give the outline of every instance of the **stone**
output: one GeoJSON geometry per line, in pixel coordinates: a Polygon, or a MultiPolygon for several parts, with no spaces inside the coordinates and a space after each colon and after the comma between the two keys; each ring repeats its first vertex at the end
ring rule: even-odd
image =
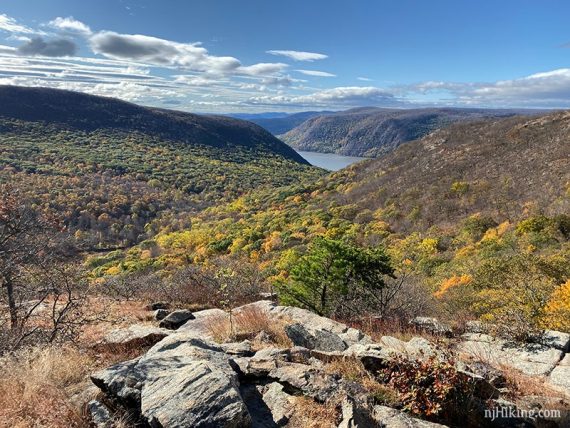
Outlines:
{"type": "Polygon", "coordinates": [[[268,377],[275,380],[284,385],[286,391],[300,393],[313,398],[320,402],[325,402],[333,396],[334,396],[338,389],[339,383],[335,377],[324,372],[309,365],[294,363],[280,363],[274,369],[269,372],[268,377]]]}
{"type": "Polygon", "coordinates": [[[440,322],[435,318],[427,317],[416,317],[410,321],[410,324],[422,331],[424,331],[434,335],[442,335],[450,337],[452,336],[452,329],[447,325],[440,322]]]}
{"type": "Polygon", "coordinates": [[[372,417],[384,428],[440,428],[447,426],[414,418],[401,411],[385,406],[376,405],[373,410],[372,417]]]}
{"type": "Polygon", "coordinates": [[[252,343],[248,340],[243,340],[245,341],[234,343],[229,343],[221,344],[220,346],[226,354],[230,355],[241,356],[250,356],[254,355],[252,348],[252,343]]]}
{"type": "Polygon", "coordinates": [[[369,411],[364,406],[357,404],[355,400],[351,399],[350,397],[346,397],[342,403],[342,419],[337,428],[381,428],[380,423],[372,418],[369,411]]]}
{"type": "Polygon", "coordinates": [[[553,369],[548,378],[548,383],[553,386],[553,387],[566,393],[566,395],[570,396],[570,354],[566,354],[560,363],[553,369]]]}
{"type": "Polygon", "coordinates": [[[279,383],[273,382],[263,387],[257,387],[262,393],[262,398],[267,407],[270,411],[273,422],[278,426],[285,426],[294,414],[294,397],[284,391],[284,387],[279,383]]]}
{"type": "Polygon", "coordinates": [[[155,327],[151,325],[136,324],[126,328],[113,330],[108,333],[103,340],[103,344],[112,345],[120,345],[133,348],[145,346],[152,346],[170,334],[172,331],[161,328],[155,327]]]}
{"type": "Polygon", "coordinates": [[[170,309],[170,305],[168,303],[164,302],[155,302],[148,305],[146,306],[147,310],[151,311],[162,310],[166,310],[170,309]]]}
{"type": "Polygon", "coordinates": [[[465,333],[488,333],[489,329],[488,325],[478,320],[474,320],[470,321],[467,321],[465,325],[465,333]]]}
{"type": "Polygon", "coordinates": [[[175,330],[185,324],[186,322],[195,318],[192,312],[188,310],[177,310],[172,312],[159,322],[159,326],[166,329],[175,330]]]}
{"type": "Polygon", "coordinates": [[[551,330],[545,330],[539,338],[538,343],[566,352],[570,352],[570,334],[562,332],[551,330]]]}
{"type": "Polygon", "coordinates": [[[150,349],[143,357],[113,366],[92,376],[93,382],[114,399],[118,400],[131,409],[137,410],[145,421],[152,427],[235,427],[248,426],[252,423],[246,407],[240,395],[237,373],[230,367],[229,357],[220,346],[193,337],[176,333],[167,337],[150,349]]]}
{"type": "Polygon", "coordinates": [[[469,372],[473,373],[487,380],[490,384],[496,388],[500,388],[504,387],[506,383],[506,379],[502,371],[495,368],[491,365],[482,361],[476,361],[469,363],[462,369],[469,372]]]}
{"type": "Polygon", "coordinates": [[[96,400],[93,400],[86,404],[88,414],[92,423],[95,428],[112,428],[113,424],[112,416],[108,408],[100,402],[96,400]]]}
{"type": "Polygon", "coordinates": [[[348,346],[338,335],[329,331],[322,329],[309,328],[303,324],[297,323],[296,323],[285,326],[285,332],[294,345],[301,346],[310,349],[315,349],[325,351],[344,351],[348,346]]]}
{"type": "Polygon", "coordinates": [[[166,309],[157,309],[154,313],[153,315],[155,320],[159,321],[163,319],[170,314],[170,311],[166,309]]]}
{"type": "Polygon", "coordinates": [[[128,408],[138,408],[140,405],[140,390],[142,386],[143,374],[138,373],[135,368],[141,358],[130,360],[116,364],[106,369],[97,372],[91,375],[92,382],[104,392],[116,399],[128,408]]]}
{"type": "Polygon", "coordinates": [[[211,327],[216,324],[223,323],[230,319],[227,312],[221,309],[214,308],[200,311],[193,313],[194,318],[188,321],[180,327],[177,331],[186,335],[209,340],[213,339],[212,329],[211,327]]]}
{"type": "Polygon", "coordinates": [[[548,375],[557,366],[563,355],[563,352],[557,349],[538,344],[528,344],[522,345],[508,342],[502,339],[494,338],[488,335],[482,334],[469,333],[462,336],[465,340],[458,345],[457,350],[462,353],[466,354],[478,361],[484,361],[494,366],[505,365],[516,369],[529,376],[548,375]]]}
{"type": "Polygon", "coordinates": [[[389,363],[393,361],[395,356],[398,355],[395,351],[390,349],[383,345],[379,344],[371,344],[363,345],[358,344],[353,345],[343,352],[344,356],[356,358],[361,361],[367,371],[374,373],[386,367],[389,363]]]}

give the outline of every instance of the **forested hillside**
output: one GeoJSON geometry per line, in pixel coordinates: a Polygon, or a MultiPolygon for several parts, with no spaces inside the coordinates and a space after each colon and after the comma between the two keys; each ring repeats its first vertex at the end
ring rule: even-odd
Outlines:
{"type": "Polygon", "coordinates": [[[126,252],[118,252],[89,261],[95,276],[138,271],[149,268],[167,272],[189,262],[200,263],[228,255],[256,262],[275,285],[288,288],[290,271],[317,237],[355,243],[365,247],[385,247],[398,273],[409,281],[404,299],[411,316],[414,310],[459,316],[514,322],[509,316],[524,310],[523,326],[547,324],[553,328],[568,329],[567,322],[544,314],[549,300],[570,276],[570,144],[570,113],[558,113],[535,118],[519,117],[474,124],[457,124],[420,140],[403,145],[385,157],[360,163],[310,184],[252,193],[226,205],[211,208],[192,220],[191,229],[172,233],[166,229],[154,239],[126,252]]]}
{"type": "Polygon", "coordinates": [[[142,107],[112,99],[64,91],[36,88],[0,87],[0,180],[18,189],[24,198],[28,198],[44,212],[62,217],[64,225],[91,248],[130,245],[150,235],[162,225],[178,228],[177,217],[184,213],[179,222],[187,225],[188,213],[214,203],[235,198],[250,190],[262,187],[296,183],[305,178],[316,178],[324,173],[320,170],[310,166],[290,148],[261,128],[248,122],[224,117],[204,116],[142,107]]]}
{"type": "Polygon", "coordinates": [[[453,123],[478,120],[488,118],[513,116],[518,113],[532,115],[532,111],[478,109],[436,108],[412,109],[389,109],[368,107],[349,110],[323,116],[317,116],[309,119],[280,137],[291,146],[299,150],[334,153],[351,156],[376,157],[389,152],[404,142],[420,138],[439,128],[447,126],[453,123]]]}

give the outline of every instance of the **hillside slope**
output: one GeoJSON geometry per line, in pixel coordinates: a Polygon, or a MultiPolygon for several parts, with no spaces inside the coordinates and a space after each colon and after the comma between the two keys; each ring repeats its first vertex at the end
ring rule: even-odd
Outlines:
{"type": "Polygon", "coordinates": [[[46,211],[63,217],[65,225],[96,245],[128,245],[152,234],[153,221],[231,199],[255,188],[285,185],[320,176],[324,172],[307,164],[295,151],[260,127],[249,122],[221,116],[201,116],[187,113],[143,107],[117,100],[52,89],[7,87],[0,87],[0,183],[5,182],[18,189],[46,211]]]}
{"type": "Polygon", "coordinates": [[[424,136],[436,129],[457,122],[477,120],[487,118],[511,116],[519,112],[512,110],[458,109],[445,108],[441,109],[383,109],[370,107],[355,109],[323,116],[313,117],[280,137],[287,143],[298,150],[334,153],[350,156],[376,157],[392,150],[403,142],[414,140],[424,136]]]}
{"type": "Polygon", "coordinates": [[[9,86],[0,86],[0,118],[21,120],[27,122],[44,122],[49,124],[86,132],[104,129],[131,132],[137,132],[187,144],[195,144],[223,148],[229,148],[237,146],[252,149],[260,149],[302,163],[307,162],[294,151],[262,128],[246,121],[223,116],[199,115],[177,111],[145,107],[111,98],[93,96],[81,93],[43,88],[29,88],[9,86]]]}

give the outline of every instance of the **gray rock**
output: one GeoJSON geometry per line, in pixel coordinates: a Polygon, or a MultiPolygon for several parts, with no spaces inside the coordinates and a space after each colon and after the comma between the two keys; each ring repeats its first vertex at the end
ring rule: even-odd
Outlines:
{"type": "Polygon", "coordinates": [[[293,363],[281,363],[268,374],[269,378],[276,380],[283,385],[289,391],[296,391],[305,395],[313,398],[320,402],[325,402],[337,393],[339,385],[338,379],[333,376],[327,374],[320,370],[308,365],[293,363]]]}
{"type": "Polygon", "coordinates": [[[252,349],[252,344],[249,340],[245,340],[237,343],[229,343],[221,344],[220,346],[226,354],[230,355],[241,356],[252,356],[254,353],[252,349]]]}
{"type": "Polygon", "coordinates": [[[394,357],[398,355],[394,350],[390,349],[383,345],[377,344],[371,344],[363,345],[358,344],[353,345],[343,352],[344,356],[356,358],[361,361],[366,370],[374,373],[381,369],[386,367],[390,362],[394,360],[394,357]]]}
{"type": "Polygon", "coordinates": [[[87,411],[89,416],[92,423],[95,428],[112,428],[112,417],[110,412],[108,408],[100,402],[96,400],[91,400],[87,405],[87,411]]]}
{"type": "Polygon", "coordinates": [[[343,351],[349,346],[336,334],[323,329],[316,329],[312,327],[308,327],[299,323],[295,323],[286,326],[285,331],[290,340],[296,345],[304,347],[308,349],[315,349],[323,351],[343,351]]]}
{"type": "Polygon", "coordinates": [[[151,325],[136,324],[126,328],[113,330],[108,333],[103,340],[103,344],[114,345],[122,345],[128,347],[152,346],[173,332],[169,330],[155,327],[151,325]]]}
{"type": "Polygon", "coordinates": [[[93,382],[112,397],[121,401],[130,408],[138,411],[151,427],[237,427],[248,426],[251,422],[246,406],[240,395],[237,375],[230,366],[228,356],[221,347],[196,338],[176,333],[166,338],[149,350],[146,355],[139,359],[113,366],[92,376],[93,382]]]}
{"type": "Polygon", "coordinates": [[[401,411],[385,406],[374,406],[373,417],[384,428],[441,428],[446,426],[443,425],[414,418],[401,411]]]}
{"type": "Polygon", "coordinates": [[[170,314],[170,311],[166,309],[156,309],[158,310],[154,311],[154,315],[153,315],[155,320],[159,321],[163,319],[170,314]]]}
{"type": "Polygon", "coordinates": [[[104,392],[114,398],[119,400],[122,404],[129,408],[136,408],[140,407],[140,390],[145,376],[135,370],[140,358],[116,364],[106,369],[97,372],[91,375],[92,382],[104,392]]]}
{"type": "Polygon", "coordinates": [[[548,378],[548,383],[555,388],[565,393],[570,397],[570,354],[566,354],[562,361],[553,369],[548,378]]]}
{"type": "Polygon", "coordinates": [[[349,397],[347,397],[343,400],[342,407],[342,419],[337,428],[381,428],[381,424],[372,418],[369,410],[365,407],[349,397]]]}
{"type": "Polygon", "coordinates": [[[223,323],[229,320],[229,316],[228,313],[221,309],[214,308],[200,311],[193,313],[194,319],[189,320],[178,329],[177,331],[186,335],[209,340],[213,339],[211,327],[216,324],[223,323]]]}
{"type": "Polygon", "coordinates": [[[177,310],[172,312],[159,322],[159,327],[166,328],[171,330],[175,330],[177,329],[186,323],[186,322],[195,318],[192,312],[188,310],[177,310]]]}
{"type": "Polygon", "coordinates": [[[263,401],[269,410],[271,414],[273,422],[278,426],[285,426],[293,416],[295,404],[294,397],[284,391],[284,386],[276,382],[274,382],[262,387],[258,387],[258,388],[262,394],[263,401]]]}
{"type": "Polygon", "coordinates": [[[427,317],[416,317],[410,321],[410,324],[414,326],[418,329],[432,334],[437,335],[452,336],[452,329],[447,325],[440,322],[435,318],[427,317]]]}
{"type": "Polygon", "coordinates": [[[552,330],[547,330],[538,338],[538,342],[546,346],[550,347],[566,352],[570,352],[570,334],[568,333],[560,332],[552,330]]]}
{"type": "Polygon", "coordinates": [[[488,335],[471,333],[461,336],[466,340],[458,345],[457,350],[462,353],[469,355],[476,360],[486,362],[494,366],[505,365],[516,369],[528,375],[548,375],[557,365],[564,353],[557,349],[538,344],[531,344],[523,345],[511,343],[502,339],[494,338],[488,335]]]}
{"type": "Polygon", "coordinates": [[[169,304],[165,302],[155,302],[148,305],[147,306],[147,310],[151,311],[155,311],[160,309],[165,310],[171,309],[170,308],[170,304],[169,304]]]}

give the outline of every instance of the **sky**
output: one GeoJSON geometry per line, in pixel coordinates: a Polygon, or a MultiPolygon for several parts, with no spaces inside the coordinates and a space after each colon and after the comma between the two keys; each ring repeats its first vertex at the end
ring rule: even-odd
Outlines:
{"type": "Polygon", "coordinates": [[[336,110],[365,106],[411,108],[429,106],[515,108],[570,108],[570,2],[566,0],[430,0],[162,0],[0,0],[0,84],[52,87],[114,97],[141,104],[197,112],[222,113],[279,111],[336,110]]]}

